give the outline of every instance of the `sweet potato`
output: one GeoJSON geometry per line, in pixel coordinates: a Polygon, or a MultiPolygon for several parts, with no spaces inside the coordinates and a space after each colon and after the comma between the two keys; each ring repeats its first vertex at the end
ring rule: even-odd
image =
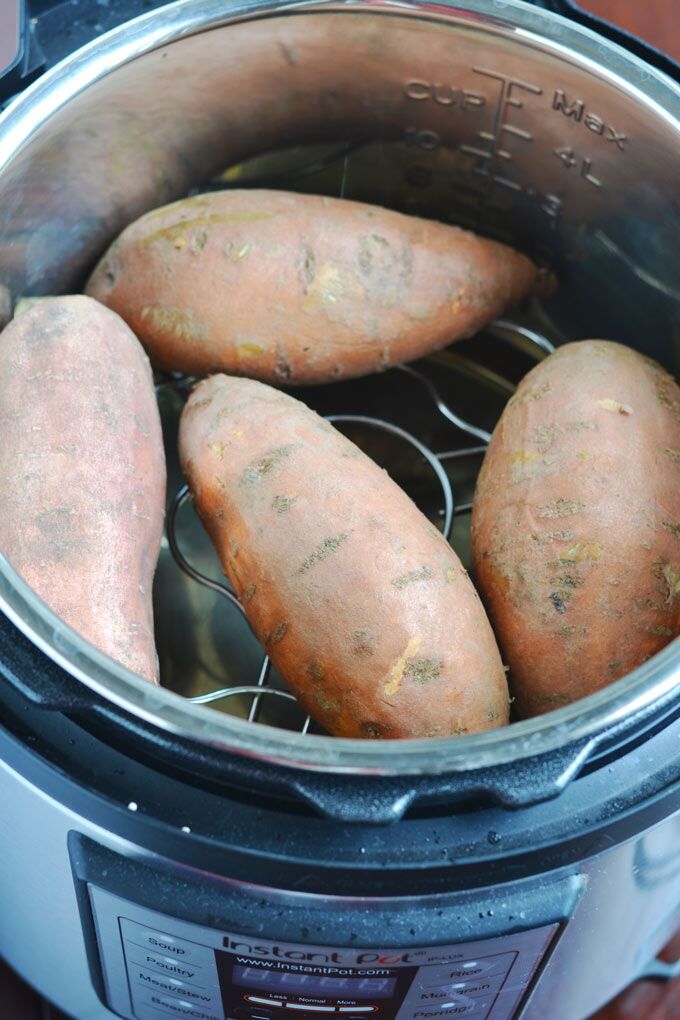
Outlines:
{"type": "Polygon", "coordinates": [[[509,717],[507,685],[496,642],[476,592],[449,543],[384,471],[334,428],[299,401],[258,382],[217,375],[196,387],[183,413],[180,426],[180,457],[199,513],[252,626],[282,677],[309,713],[334,735],[370,738],[441,736],[484,730],[504,725],[509,717]]]}
{"type": "Polygon", "coordinates": [[[494,433],[481,470],[474,501],[472,532],[475,576],[510,670],[511,687],[522,715],[537,714],[578,699],[622,677],[649,658],[680,632],[680,387],[656,363],[617,343],[592,340],[565,345],[529,373],[507,406],[494,433]]]}
{"type": "Polygon", "coordinates": [[[20,575],[63,620],[96,647],[148,680],[158,681],[151,594],[163,525],[165,486],[165,463],[159,416],[148,359],[136,339],[120,317],[85,296],[45,298],[10,323],[0,336],[0,549],[20,575]]]}
{"type": "Polygon", "coordinates": [[[195,196],[150,213],[128,227],[99,262],[85,291],[115,310],[129,323],[158,367],[202,376],[220,370],[276,383],[310,384],[365,374],[413,359],[474,332],[532,289],[537,280],[537,269],[530,260],[507,247],[453,227],[356,202],[275,191],[239,190],[195,196]]]}

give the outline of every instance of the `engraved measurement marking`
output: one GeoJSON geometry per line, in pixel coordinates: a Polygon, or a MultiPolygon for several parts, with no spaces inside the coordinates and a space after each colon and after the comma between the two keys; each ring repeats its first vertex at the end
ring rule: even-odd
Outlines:
{"type": "Polygon", "coordinates": [[[605,138],[607,142],[614,144],[621,151],[626,151],[626,144],[629,140],[628,136],[620,132],[602,118],[588,110],[585,101],[581,99],[569,100],[564,90],[556,89],[553,96],[552,109],[559,112],[567,118],[573,118],[574,122],[583,124],[590,131],[605,138]]]}
{"type": "Polygon", "coordinates": [[[480,199],[479,218],[489,204],[495,187],[522,194],[527,198],[538,203],[541,210],[554,222],[562,208],[562,203],[554,194],[540,195],[533,188],[525,186],[507,176],[505,172],[497,173],[498,161],[513,163],[513,153],[503,145],[503,136],[506,135],[529,144],[534,140],[530,131],[508,122],[509,106],[518,111],[523,108],[526,97],[523,93],[536,96],[542,95],[543,91],[539,86],[518,78],[510,77],[482,67],[473,67],[473,72],[496,81],[500,87],[494,123],[491,131],[479,131],[478,136],[488,147],[461,145],[461,151],[486,161],[486,165],[474,168],[473,173],[485,179],[485,187],[480,199]]]}
{"type": "Polygon", "coordinates": [[[457,107],[464,110],[483,107],[486,103],[486,97],[470,90],[458,88],[452,85],[444,84],[418,79],[413,79],[405,84],[404,91],[406,98],[417,101],[432,101],[440,105],[450,107],[457,107]]]}
{"type": "Polygon", "coordinates": [[[433,151],[439,148],[442,143],[440,135],[436,132],[428,129],[420,129],[412,126],[405,129],[405,140],[407,145],[418,147],[426,151],[433,151]]]}
{"type": "MultiPolygon", "coordinates": [[[[558,196],[550,193],[542,194],[513,180],[502,173],[494,173],[494,161],[513,162],[513,154],[501,144],[502,133],[525,142],[533,142],[533,136],[528,130],[506,122],[508,107],[523,109],[522,91],[534,95],[541,95],[543,91],[540,87],[516,78],[511,78],[483,68],[474,67],[474,72],[500,83],[500,92],[492,131],[478,130],[477,135],[483,145],[462,144],[458,147],[460,152],[485,161],[486,165],[473,167],[470,173],[485,180],[482,194],[477,188],[470,192],[478,199],[478,220],[496,186],[524,196],[536,204],[553,223],[562,212],[562,203],[558,196]]],[[[417,102],[430,101],[442,106],[464,109],[484,107],[488,99],[482,94],[420,79],[412,79],[404,85],[404,97],[417,102]]],[[[405,144],[433,153],[443,145],[441,136],[433,130],[410,126],[405,129],[405,144]]],[[[427,163],[417,161],[408,164],[404,171],[407,183],[418,188],[426,188],[431,185],[434,174],[433,167],[427,163]]],[[[457,180],[455,185],[456,191],[466,190],[464,183],[457,180]]]]}
{"type": "Polygon", "coordinates": [[[587,158],[575,153],[572,147],[561,147],[553,150],[553,154],[562,164],[565,168],[570,169],[579,166],[581,177],[592,185],[598,188],[603,188],[603,182],[592,173],[593,164],[591,159],[587,158]]]}

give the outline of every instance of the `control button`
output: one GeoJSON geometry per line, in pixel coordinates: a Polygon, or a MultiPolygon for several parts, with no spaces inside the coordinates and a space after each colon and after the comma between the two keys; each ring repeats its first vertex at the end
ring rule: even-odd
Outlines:
{"type": "Polygon", "coordinates": [[[419,997],[419,1001],[435,1005],[454,996],[462,996],[472,998],[496,993],[502,985],[507,974],[503,972],[489,978],[485,977],[471,977],[466,980],[452,981],[435,988],[430,987],[422,990],[419,997]]]}
{"type": "Polygon", "coordinates": [[[247,1002],[260,1005],[271,1005],[281,1007],[285,1006],[285,1003],[278,1000],[250,995],[243,996],[247,1002]]]}
{"type": "Polygon", "coordinates": [[[181,961],[154,953],[148,952],[133,944],[125,942],[125,954],[129,971],[134,967],[152,971],[181,980],[198,984],[202,986],[209,985],[216,988],[218,984],[213,960],[206,961],[210,966],[181,961]]]}
{"type": "Polygon", "coordinates": [[[198,964],[214,958],[213,950],[209,948],[150,928],[124,918],[120,918],[120,923],[124,939],[143,949],[155,952],[165,957],[173,958],[182,963],[194,963],[198,964]]]}
{"type": "Polygon", "coordinates": [[[313,1005],[305,1003],[286,1002],[285,1005],[286,1009],[300,1011],[304,1011],[326,1013],[335,1013],[335,1007],[331,1005],[313,1005]]]}
{"type": "Polygon", "coordinates": [[[128,965],[128,974],[131,986],[135,989],[145,990],[179,996],[206,1006],[221,1006],[221,996],[218,988],[208,988],[198,983],[180,980],[173,977],[166,977],[138,966],[137,967],[128,965]]]}
{"type": "Polygon", "coordinates": [[[486,1017],[490,1004],[486,1004],[483,1009],[479,1009],[476,1003],[472,1002],[468,1004],[461,1004],[451,1003],[443,1004],[433,1008],[427,1007],[422,1010],[416,1010],[412,1015],[415,1020],[443,1020],[448,1017],[456,1018],[463,1017],[467,1020],[475,1017],[486,1017]]]}
{"type": "Polygon", "coordinates": [[[432,972],[423,975],[428,987],[442,987],[452,981],[463,980],[471,978],[485,978],[501,973],[506,975],[517,956],[517,952],[512,952],[488,957],[477,958],[450,965],[445,968],[438,967],[426,969],[432,972]]]}
{"type": "Polygon", "coordinates": [[[141,995],[136,989],[133,994],[135,1015],[142,1020],[147,1020],[145,1014],[150,1016],[154,1015],[159,1020],[159,1016],[178,1017],[184,1017],[190,1020],[224,1020],[224,1014],[221,1007],[217,1008],[205,1007],[183,998],[177,998],[145,990],[141,995]]]}
{"type": "MultiPolygon", "coordinates": [[[[360,1014],[358,1013],[364,1014],[371,1013],[376,1011],[376,1007],[371,1005],[365,1006],[352,1006],[338,1007],[338,1012],[343,1013],[360,1014]]],[[[348,1018],[348,1020],[352,1020],[352,1018],[348,1018]]]]}

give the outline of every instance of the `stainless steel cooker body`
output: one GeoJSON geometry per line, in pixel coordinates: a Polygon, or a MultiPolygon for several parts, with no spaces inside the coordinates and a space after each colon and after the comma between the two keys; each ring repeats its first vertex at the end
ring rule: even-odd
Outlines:
{"type": "MultiPolygon", "coordinates": [[[[250,685],[258,652],[240,621],[226,622],[221,605],[174,568],[168,547],[162,553],[156,597],[160,654],[171,689],[153,689],[83,642],[46,609],[0,556],[0,607],[22,634],[0,628],[4,677],[56,727],[50,712],[100,720],[72,738],[80,753],[62,762],[55,750],[33,755],[18,722],[8,734],[0,795],[13,831],[0,833],[1,952],[26,976],[78,1020],[123,1016],[256,1017],[281,1008],[281,989],[261,994],[265,962],[319,957],[337,955],[353,981],[360,951],[390,957],[376,1016],[456,1016],[580,1020],[641,971],[676,922],[680,896],[677,702],[680,662],[677,641],[625,679],[576,705],[488,734],[445,740],[390,742],[335,740],[249,721],[249,702],[227,699],[236,712],[219,712],[187,699],[204,686],[250,685]],[[175,983],[186,979],[167,969],[173,941],[209,973],[207,998],[175,983]],[[107,724],[122,760],[105,767],[107,724]],[[240,987],[238,1005],[219,1006],[217,992],[240,987]],[[285,830],[286,854],[271,849],[280,824],[285,830]],[[406,985],[409,966],[411,999],[389,1012],[406,985]],[[485,800],[473,810],[458,807],[462,797],[485,800]],[[206,822],[187,817],[204,800],[206,822]],[[281,800],[271,816],[262,790],[281,800]],[[193,761],[193,787],[179,770],[193,761]],[[148,770],[124,787],[143,759],[148,770]]],[[[231,3],[183,0],[139,19],[81,50],[26,92],[0,119],[0,281],[15,296],[75,290],[110,239],[139,213],[199,188],[257,181],[327,191],[465,225],[523,247],[560,280],[556,293],[525,310],[514,336],[536,353],[536,333],[554,344],[595,334],[623,341],[655,357],[680,376],[680,199],[680,88],[623,49],[519,0],[466,0],[460,3],[371,2],[231,3]]],[[[474,346],[424,366],[424,377],[455,401],[461,372],[497,387],[468,415],[485,434],[510,390],[474,346]]],[[[163,390],[172,482],[180,484],[172,449],[177,394],[163,390]]],[[[189,524],[180,533],[193,562],[210,573],[200,533],[189,524]]],[[[298,1015],[310,1015],[317,990],[298,1002],[298,1015]]],[[[453,540],[465,556],[465,528],[453,540]]],[[[344,1015],[365,1016],[354,1002],[344,1015]]]]}
{"type": "Polygon", "coordinates": [[[470,812],[427,812],[406,817],[396,825],[339,824],[249,796],[201,788],[112,749],[71,722],[17,701],[19,736],[0,735],[0,801],[7,824],[0,839],[0,950],[12,967],[75,1020],[150,1020],[182,1015],[201,1020],[284,1020],[294,1012],[306,1018],[328,1011],[352,1018],[375,1014],[377,1020],[444,1020],[461,1017],[483,1020],[583,1020],[632,980],[643,975],[667,978],[679,970],[654,958],[680,922],[680,790],[677,778],[678,728],[666,727],[612,768],[600,769],[570,785],[561,797],[515,813],[489,804],[470,812]],[[387,996],[373,996],[379,980],[387,996]]]}

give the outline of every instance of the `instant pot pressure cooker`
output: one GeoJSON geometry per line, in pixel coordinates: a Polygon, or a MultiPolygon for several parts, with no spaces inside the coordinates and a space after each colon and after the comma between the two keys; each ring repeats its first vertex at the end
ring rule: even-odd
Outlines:
{"type": "MultiPolygon", "coordinates": [[[[155,610],[163,688],[153,687],[98,652],[60,622],[0,556],[0,951],[21,975],[76,1020],[193,1018],[203,1020],[271,1020],[323,1016],[385,1020],[582,1020],[637,976],[668,978],[678,969],[655,958],[680,921],[680,643],[674,642],[632,674],[576,704],[481,735],[413,741],[337,740],[317,731],[276,678],[223,580],[179,477],[175,427],[190,381],[169,375],[157,379],[169,460],[168,528],[156,581],[155,610]]],[[[680,93],[671,61],[559,2],[536,6],[516,0],[180,1],[101,32],[153,4],[58,4],[16,24],[16,56],[4,85],[15,97],[0,120],[0,282],[17,298],[78,291],[96,259],[122,227],[153,206],[205,189],[263,186],[343,195],[466,226],[524,249],[558,282],[553,291],[475,337],[406,369],[305,391],[303,397],[384,464],[468,560],[469,505],[481,455],[501,408],[529,367],[564,340],[601,336],[633,345],[680,376],[680,93]],[[44,73],[40,72],[89,36],[96,38],[44,73]]]]}

